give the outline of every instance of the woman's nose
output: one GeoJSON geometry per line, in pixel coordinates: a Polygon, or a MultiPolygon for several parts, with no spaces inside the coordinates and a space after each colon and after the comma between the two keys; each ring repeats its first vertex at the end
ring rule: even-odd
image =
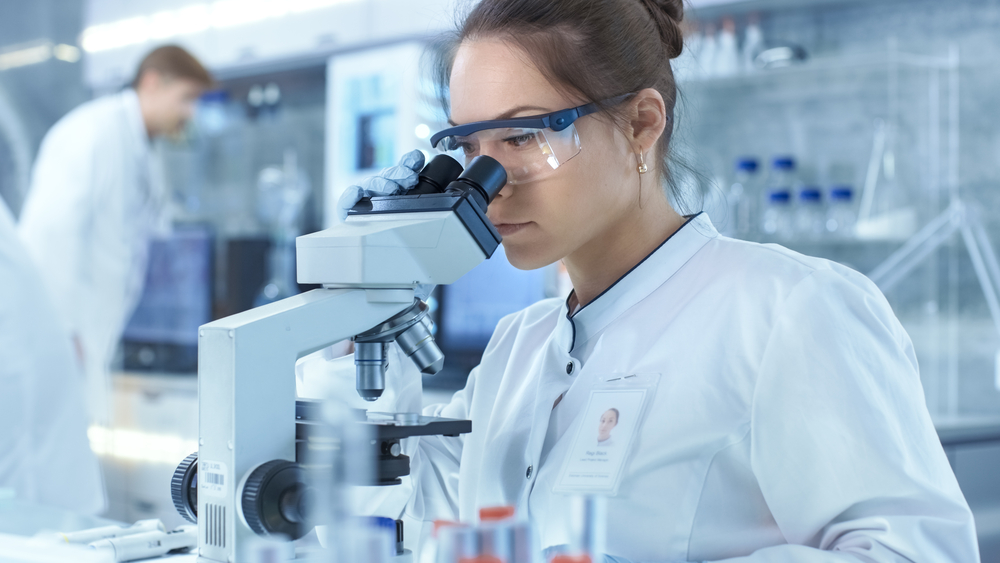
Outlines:
{"type": "Polygon", "coordinates": [[[505,184],[497,194],[496,198],[502,198],[509,197],[512,195],[513,185],[509,182],[505,184]]]}

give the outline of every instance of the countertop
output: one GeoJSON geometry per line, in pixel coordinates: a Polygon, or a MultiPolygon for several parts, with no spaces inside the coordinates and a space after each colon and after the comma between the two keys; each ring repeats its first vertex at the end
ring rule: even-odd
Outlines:
{"type": "Polygon", "coordinates": [[[942,444],[948,446],[989,442],[1000,442],[1000,417],[994,416],[962,416],[958,417],[940,417],[933,420],[942,444]]]}

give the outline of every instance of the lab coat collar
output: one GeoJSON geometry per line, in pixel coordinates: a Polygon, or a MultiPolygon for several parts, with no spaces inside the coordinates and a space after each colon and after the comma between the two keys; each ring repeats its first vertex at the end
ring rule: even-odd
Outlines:
{"type": "Polygon", "coordinates": [[[691,217],[652,252],[592,301],[572,314],[569,308],[571,293],[563,307],[564,318],[570,326],[568,348],[570,352],[586,343],[624,312],[649,295],[671,277],[709,241],[717,237],[718,233],[705,213],[699,213],[691,217]]]}

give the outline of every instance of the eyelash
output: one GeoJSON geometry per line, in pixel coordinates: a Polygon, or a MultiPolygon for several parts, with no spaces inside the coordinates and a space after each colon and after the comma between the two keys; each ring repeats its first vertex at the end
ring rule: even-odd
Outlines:
{"type": "Polygon", "coordinates": [[[523,133],[525,134],[518,135],[504,139],[504,142],[512,144],[515,144],[515,146],[521,146],[515,143],[522,139],[521,143],[526,143],[534,139],[536,134],[534,133],[523,133]]]}

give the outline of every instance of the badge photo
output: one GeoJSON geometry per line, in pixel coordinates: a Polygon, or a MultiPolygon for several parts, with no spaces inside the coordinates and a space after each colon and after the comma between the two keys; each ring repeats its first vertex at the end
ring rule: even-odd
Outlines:
{"type": "Polygon", "coordinates": [[[587,404],[582,414],[575,423],[576,429],[554,489],[556,492],[601,494],[612,495],[616,494],[631,447],[641,423],[648,397],[652,396],[659,374],[634,374],[623,376],[619,375],[606,378],[592,390],[587,404]]]}

